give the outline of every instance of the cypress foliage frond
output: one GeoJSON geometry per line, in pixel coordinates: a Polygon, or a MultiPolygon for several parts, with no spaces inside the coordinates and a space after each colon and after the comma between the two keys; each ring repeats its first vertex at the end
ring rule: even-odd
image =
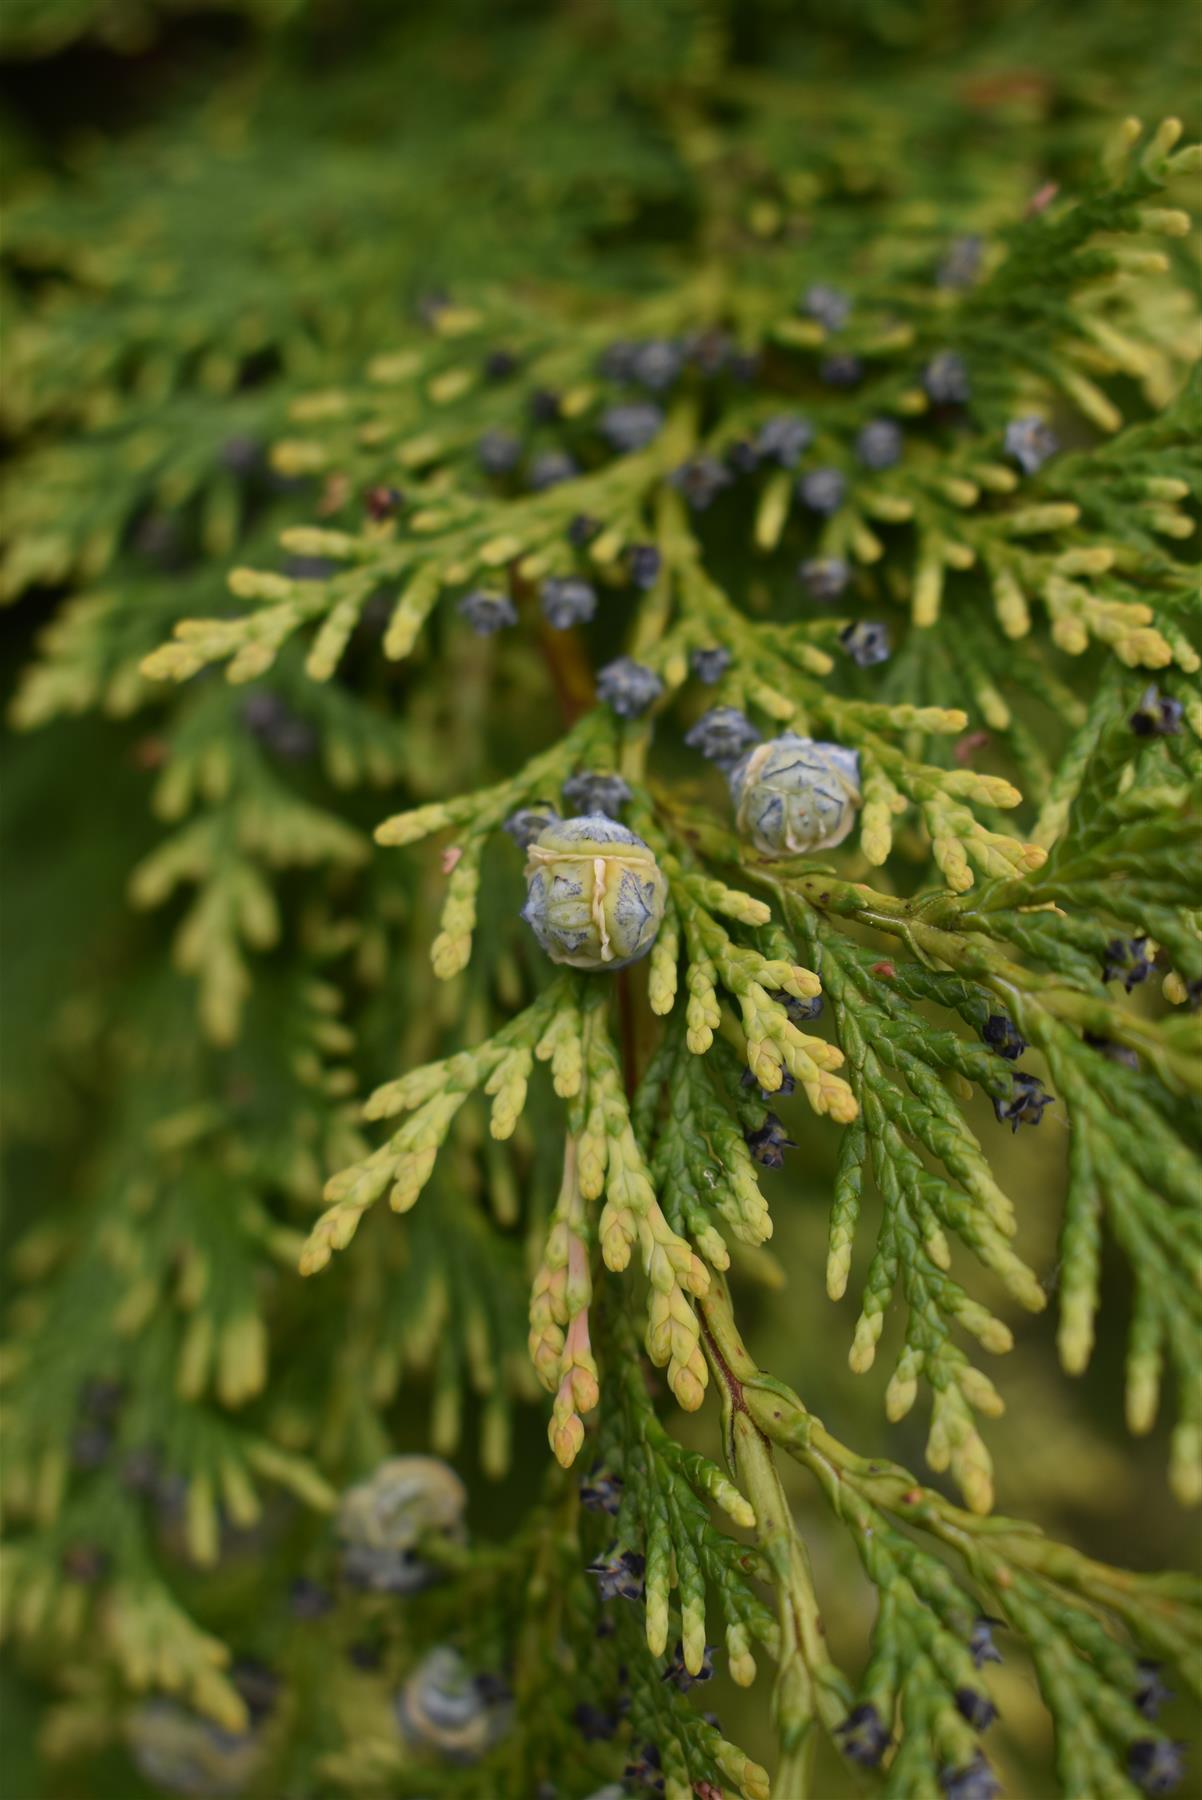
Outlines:
{"type": "Polygon", "coordinates": [[[38,1785],[202,1794],[803,1800],[872,1782],[898,1798],[1169,1793],[1187,1768],[1168,1681],[1202,1687],[1202,1597],[1192,1576],[1147,1572],[1184,1554],[1170,1507],[1202,1501],[1200,1294],[1202,605],[1198,585],[1198,148],[1177,9],[1133,32],[1121,7],[1026,9],[854,0],[841,11],[695,0],[340,16],[310,0],[236,6],[54,0],[0,26],[16,178],[4,258],[10,318],[3,593],[13,602],[9,767],[8,1253],[4,1575],[20,1740],[38,1730],[38,1785]],[[92,68],[130,96],[115,118],[92,68]],[[1087,1383],[1070,1413],[1059,1372],[1087,1383]]]}

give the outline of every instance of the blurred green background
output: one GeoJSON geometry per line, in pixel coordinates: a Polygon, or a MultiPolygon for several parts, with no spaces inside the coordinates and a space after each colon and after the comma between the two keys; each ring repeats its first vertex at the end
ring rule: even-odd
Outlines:
{"type": "MultiPolygon", "coordinates": [[[[1113,117],[1178,112],[1197,130],[1202,41],[1196,8],[1169,0],[841,0],[571,0],[557,5],[445,0],[436,8],[341,0],[264,0],[196,7],[183,0],[8,0],[0,19],[0,132],[9,186],[3,420],[9,457],[8,508],[43,525],[6,585],[24,601],[1,616],[6,700],[36,636],[75,585],[103,566],[145,600],[130,651],[150,648],[171,618],[220,592],[223,563],[310,511],[311,494],[266,486],[232,527],[221,447],[278,436],[294,394],[356,367],[403,331],[423,293],[505,282],[643,291],[692,267],[707,231],[706,182],[737,179],[747,254],[787,257],[812,172],[835,162],[848,195],[848,256],[868,254],[876,218],[909,206],[916,230],[988,229],[1041,187],[1087,167],[1113,117]],[[192,511],[179,559],[149,530],[173,481],[192,511]]],[[[165,933],[126,909],[127,870],[150,844],[144,720],[86,719],[6,741],[3,797],[5,1006],[0,1045],[6,1148],[5,1232],[10,1243],[84,1181],[110,1096],[87,1061],[107,995],[159,966],[165,933]]],[[[1102,1338],[1087,1377],[1071,1382],[1056,1364],[1053,1315],[1023,1325],[1002,1377],[1009,1412],[991,1431],[999,1502],[1101,1557],[1140,1568],[1198,1565],[1199,1527],[1166,1496],[1162,1433],[1136,1443],[1121,1424],[1122,1339],[1130,1303],[1118,1265],[1105,1272],[1102,1338]]],[[[835,1131],[808,1122],[806,1164],[772,1177],[777,1255],[792,1270],[790,1293],[739,1292],[754,1352],[847,1441],[922,1467],[924,1408],[895,1428],[881,1414],[888,1355],[864,1378],[846,1371],[852,1302],[832,1308],[822,1278],[835,1131]]],[[[48,1769],[35,1748],[45,1691],[10,1665],[2,1693],[4,1800],[132,1800],[143,1791],[121,1755],[48,1769]]],[[[1052,1113],[1043,1131],[1011,1138],[986,1115],[979,1122],[1004,1187],[1021,1201],[1022,1255],[1053,1273],[1066,1131],[1052,1113]]],[[[869,1593],[853,1554],[798,1470],[785,1475],[810,1545],[836,1657],[857,1667],[870,1620],[869,1593]]],[[[1012,1653],[998,1676],[998,1767],[1009,1795],[1044,1800],[1031,1768],[1046,1755],[1045,1722],[1027,1673],[1012,1653]]],[[[498,1535],[523,1515],[546,1457],[541,1420],[527,1414],[506,1481],[473,1480],[473,1528],[498,1535]]],[[[769,1760],[763,1684],[749,1697],[717,1682],[711,1702],[740,1741],[769,1760]]],[[[397,1442],[424,1442],[427,1402],[408,1391],[394,1409],[397,1442]]],[[[247,1604],[246,1575],[200,1576],[215,1612],[247,1604]]],[[[712,1451],[715,1423],[709,1407],[684,1427],[712,1451]]],[[[853,1792],[832,1762],[824,1794],[853,1792]]],[[[1165,1717],[1180,1736],[1190,1728],[1180,1706],[1165,1717]]]]}

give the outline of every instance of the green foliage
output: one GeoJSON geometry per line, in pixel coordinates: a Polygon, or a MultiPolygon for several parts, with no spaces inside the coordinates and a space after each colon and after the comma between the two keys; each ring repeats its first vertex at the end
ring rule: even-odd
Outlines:
{"type": "MultiPolygon", "coordinates": [[[[1177,118],[1143,129],[1189,95],[1162,33],[1130,38],[1124,8],[1043,9],[1053,61],[1024,10],[860,1],[845,12],[687,0],[482,10],[465,0],[433,19],[257,5],[213,28],[184,7],[63,5],[9,13],[0,57],[46,59],[8,128],[22,164],[9,222],[5,593],[15,610],[9,765],[8,1283],[5,1624],[38,1702],[44,1792],[77,1792],[81,1757],[113,1756],[123,1792],[587,1797],[605,1791],[799,1800],[869,1777],[888,1795],[979,1800],[1007,1781],[1074,1796],[1168,1792],[1182,1764],[1158,1666],[1202,1689],[1200,1595],[1190,1577],[1129,1572],[992,1509],[1040,1512],[1039,1468],[1059,1459],[1050,1362],[1038,1404],[1006,1375],[1052,1312],[1059,1363],[1148,1434],[1169,1385],[1168,1487],[1182,1505],[1202,1501],[1198,1186],[1202,607],[1197,588],[1197,152],[1177,118]],[[572,839],[529,845],[549,819],[618,813],[656,862],[664,917],[646,960],[610,970],[624,864],[589,825],[591,968],[549,966],[572,932],[521,899],[572,839]],[[424,1531],[386,1510],[352,1540],[338,1495],[426,1443],[470,1477],[470,1530],[424,1531]],[[139,116],[122,131],[73,103],[75,42],[118,49],[139,116]],[[811,1406],[912,1463],[920,1396],[932,1484],[829,1433],[811,1406]],[[761,743],[804,737],[835,787],[767,765],[761,743]],[[750,1350],[742,1337],[774,1290],[790,1306],[790,1332],[750,1350]],[[837,1371],[884,1364],[886,1428],[837,1371]],[[809,1282],[825,1236],[827,1298],[859,1297],[846,1334],[809,1282]],[[764,1702],[696,1703],[714,1670],[764,1702]],[[857,1564],[877,1611],[865,1629],[840,1577],[857,1564]]],[[[1141,1571],[1161,1547],[1123,1544],[1141,1571]]]]}

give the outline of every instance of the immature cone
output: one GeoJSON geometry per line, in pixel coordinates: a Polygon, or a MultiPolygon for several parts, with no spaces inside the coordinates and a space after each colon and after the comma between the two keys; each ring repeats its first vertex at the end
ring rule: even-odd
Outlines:
{"type": "Polygon", "coordinates": [[[157,1788],[180,1795],[233,1796],[246,1792],[263,1759],[263,1742],[255,1730],[229,1731],[171,1698],[152,1698],[136,1708],[125,1725],[130,1755],[140,1773],[157,1788]]]}
{"type": "Polygon", "coordinates": [[[460,1530],[467,1494],[459,1477],[446,1463],[430,1456],[414,1455],[391,1458],[380,1464],[369,1479],[345,1491],[339,1510],[338,1531],[344,1541],[362,1543],[381,1548],[407,1548],[425,1532],[438,1531],[454,1535],[460,1530]]]}
{"type": "Polygon", "coordinates": [[[387,1459],[368,1480],[348,1489],[341,1499],[336,1529],[343,1546],[343,1576],[351,1585],[375,1592],[409,1593],[422,1589],[435,1577],[435,1571],[415,1553],[419,1538],[437,1533],[453,1541],[463,1541],[466,1491],[455,1471],[435,1457],[416,1455],[387,1459]]]}
{"type": "Polygon", "coordinates": [[[507,1731],[513,1707],[503,1690],[495,1695],[491,1690],[496,1684],[475,1675],[455,1649],[441,1644],[429,1652],[410,1675],[394,1704],[403,1737],[416,1748],[435,1751],[450,1762],[472,1763],[487,1753],[507,1731]]]}
{"type": "Polygon", "coordinates": [[[782,857],[832,848],[843,841],[852,829],[861,794],[858,753],[841,746],[788,733],[750,749],[729,775],[738,832],[766,856],[782,857]]]}
{"type": "Polygon", "coordinates": [[[668,887],[649,847],[625,827],[605,815],[595,814],[555,823],[542,832],[530,846],[526,869],[527,899],[521,913],[551,961],[584,970],[621,969],[649,952],[663,918],[668,887]]]}

